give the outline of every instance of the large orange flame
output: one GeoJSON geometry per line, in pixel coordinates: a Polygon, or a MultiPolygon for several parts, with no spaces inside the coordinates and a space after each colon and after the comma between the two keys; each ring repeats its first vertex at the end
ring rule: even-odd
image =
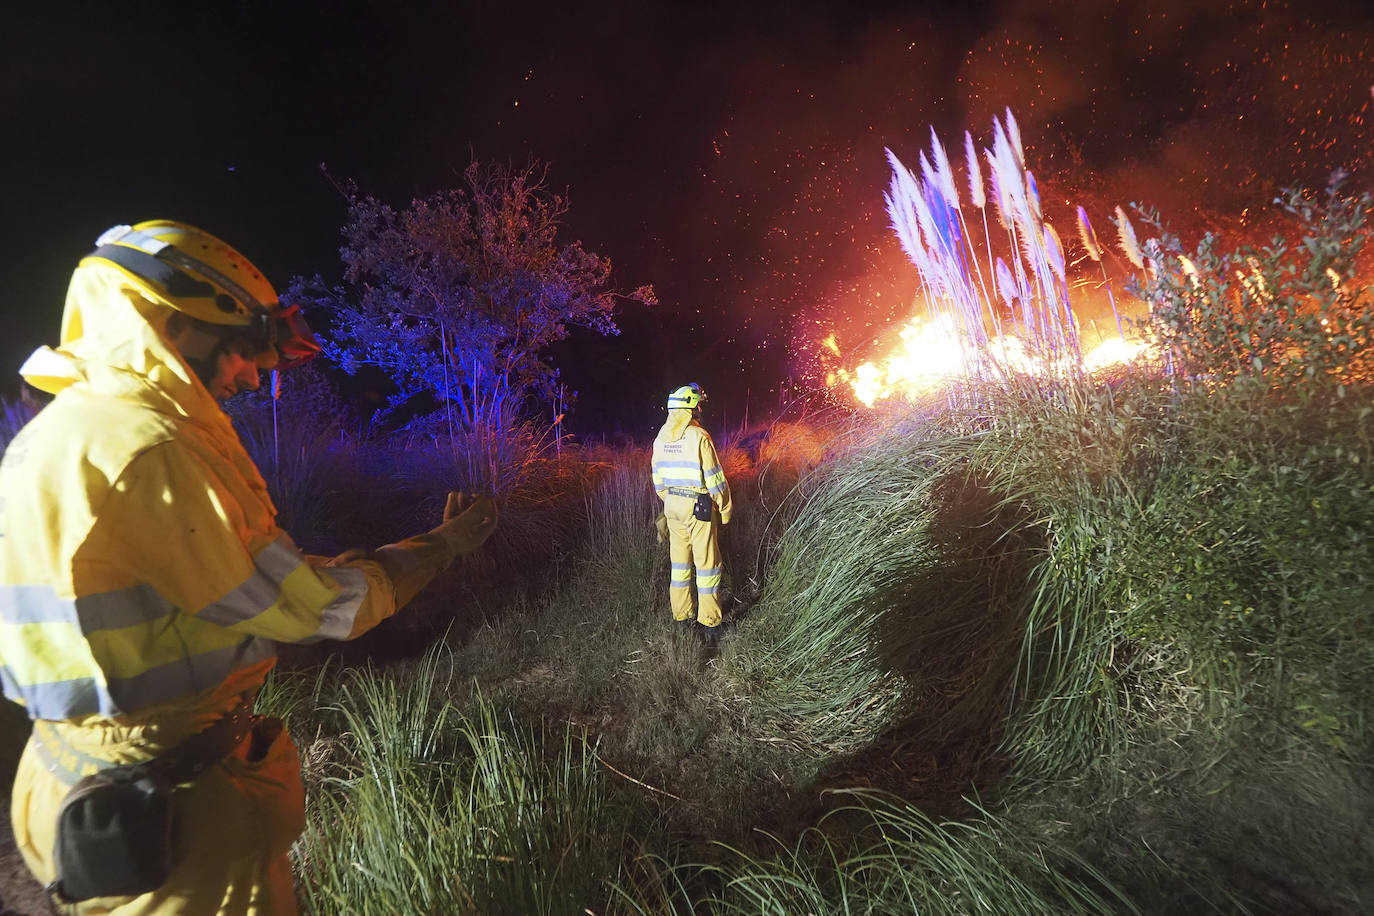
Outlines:
{"type": "MultiPolygon", "coordinates": [[[[918,398],[940,391],[955,380],[977,377],[1005,377],[1013,375],[1045,375],[1064,367],[1049,365],[1031,354],[1021,339],[1010,335],[998,336],[977,347],[961,339],[952,319],[944,317],[933,319],[912,318],[898,333],[899,341],[886,355],[851,369],[838,368],[827,375],[827,385],[833,389],[848,389],[854,399],[868,408],[881,401],[918,398]]],[[[1110,366],[1128,364],[1145,350],[1141,342],[1108,337],[1082,356],[1082,369],[1091,373],[1110,366]]],[[[841,352],[833,332],[821,344],[834,355],[841,352]]]]}

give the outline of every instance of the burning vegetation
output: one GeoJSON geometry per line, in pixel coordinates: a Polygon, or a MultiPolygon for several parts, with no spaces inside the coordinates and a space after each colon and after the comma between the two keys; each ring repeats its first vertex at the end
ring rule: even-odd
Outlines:
{"type": "MultiPolygon", "coordinates": [[[[929,393],[954,381],[1006,381],[1022,376],[1072,377],[1134,358],[1144,347],[1139,337],[1128,338],[1104,267],[1101,286],[1111,309],[1113,335],[1085,334],[1071,288],[1072,265],[1058,231],[1046,219],[1034,173],[1028,170],[1018,123],[1009,109],[1002,120],[994,120],[992,147],[978,151],[971,133],[965,132],[964,153],[967,202],[976,214],[971,227],[948,155],[932,127],[930,151],[920,154],[920,174],[906,167],[890,149],[887,154],[893,174],[886,207],[904,252],[916,267],[924,315],[913,317],[896,333],[899,341],[887,354],[851,369],[839,366],[827,374],[827,384],[848,386],[856,400],[869,407],[879,400],[929,393]]],[[[1085,209],[1076,210],[1085,258],[1101,266],[1103,252],[1085,209]]],[[[1116,218],[1124,249],[1134,262],[1141,261],[1131,224],[1118,207],[1116,218]]],[[[840,351],[832,334],[825,348],[836,356],[840,351]]]]}
{"type": "MultiPolygon", "coordinates": [[[[1304,241],[1315,265],[1287,274],[1279,264],[1288,252],[1284,238],[1222,258],[1217,236],[1206,234],[1197,251],[1187,253],[1149,211],[1143,215],[1159,232],[1142,246],[1130,216],[1118,205],[1112,216],[1127,275],[1113,280],[1104,261],[1105,250],[1083,205],[1075,208],[1079,252],[1068,251],[1053,223],[1046,218],[1035,176],[1027,165],[1018,125],[1010,109],[993,123],[993,144],[980,152],[968,131],[963,140],[967,198],[961,194],[949,157],[932,127],[930,149],[920,154],[919,175],[887,151],[893,177],[885,199],[892,226],[918,277],[917,312],[886,338],[879,354],[849,367],[834,331],[820,345],[825,386],[868,408],[883,400],[920,398],[957,388],[960,383],[1015,383],[1018,379],[1071,380],[1143,359],[1168,371],[1230,377],[1247,371],[1312,371],[1352,379],[1369,377],[1363,358],[1354,357],[1368,338],[1368,310],[1354,303],[1359,251],[1348,240],[1320,245],[1304,241]],[[1208,337],[1208,353],[1227,341],[1225,367],[1198,356],[1197,336],[1208,337]],[[1125,288],[1135,305],[1123,317],[1114,286],[1125,288]],[[1203,288],[1197,261],[1224,281],[1203,288]]],[[[1340,195],[1343,173],[1335,175],[1324,206],[1293,193],[1275,202],[1308,232],[1322,223],[1353,232],[1363,217],[1356,199],[1340,195]]]]}

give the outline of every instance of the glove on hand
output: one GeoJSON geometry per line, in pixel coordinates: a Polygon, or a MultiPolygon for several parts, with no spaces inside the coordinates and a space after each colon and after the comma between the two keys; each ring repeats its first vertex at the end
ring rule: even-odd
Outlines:
{"type": "Polygon", "coordinates": [[[657,542],[661,544],[666,542],[669,537],[669,529],[665,514],[661,514],[655,519],[655,525],[657,533],[657,542]]]}
{"type": "Polygon", "coordinates": [[[442,523],[431,531],[380,548],[370,557],[380,564],[393,583],[397,608],[404,606],[437,575],[452,562],[456,555],[472,552],[482,545],[495,529],[498,515],[496,504],[488,497],[449,492],[442,523]]]}
{"type": "Polygon", "coordinates": [[[442,523],[434,532],[459,554],[469,553],[480,547],[495,530],[499,518],[496,503],[490,497],[455,492],[449,492],[442,523]]]}

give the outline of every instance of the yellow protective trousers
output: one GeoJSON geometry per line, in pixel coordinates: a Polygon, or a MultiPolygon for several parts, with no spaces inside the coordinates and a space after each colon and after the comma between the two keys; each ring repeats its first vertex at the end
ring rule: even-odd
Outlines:
{"type": "MultiPolygon", "coordinates": [[[[283,727],[259,759],[251,759],[252,733],[226,758],[174,792],[175,847],[180,855],[166,883],[156,891],[135,897],[97,898],[62,908],[61,912],[92,916],[170,916],[174,914],[220,914],[224,916],[273,916],[297,913],[288,850],[304,827],[304,795],[297,751],[283,727]]],[[[128,762],[140,758],[134,749],[144,744],[143,729],[109,725],[82,727],[61,723],[38,723],[21,758],[13,790],[11,812],[16,844],[30,870],[41,883],[50,883],[54,876],[53,853],[57,810],[79,772],[81,758],[128,762]]]]}
{"type": "Polygon", "coordinates": [[[722,578],[722,560],[718,542],[719,514],[713,511],[711,521],[697,520],[693,514],[694,499],[670,493],[665,498],[664,513],[669,529],[670,557],[670,606],[674,620],[682,621],[695,619],[704,626],[720,626],[722,614],[719,592],[722,578]],[[693,613],[693,585],[695,585],[696,609],[693,613]]]}

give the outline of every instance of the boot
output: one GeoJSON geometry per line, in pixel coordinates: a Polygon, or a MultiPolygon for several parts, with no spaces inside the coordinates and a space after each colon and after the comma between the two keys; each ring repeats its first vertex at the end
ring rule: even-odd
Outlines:
{"type": "Polygon", "coordinates": [[[684,637],[691,636],[696,628],[696,622],[694,618],[686,618],[688,619],[674,620],[674,626],[677,632],[684,637]]]}
{"type": "Polygon", "coordinates": [[[705,645],[710,648],[714,648],[718,646],[721,638],[721,632],[723,628],[721,625],[711,626],[703,626],[700,629],[702,640],[705,645]]]}

